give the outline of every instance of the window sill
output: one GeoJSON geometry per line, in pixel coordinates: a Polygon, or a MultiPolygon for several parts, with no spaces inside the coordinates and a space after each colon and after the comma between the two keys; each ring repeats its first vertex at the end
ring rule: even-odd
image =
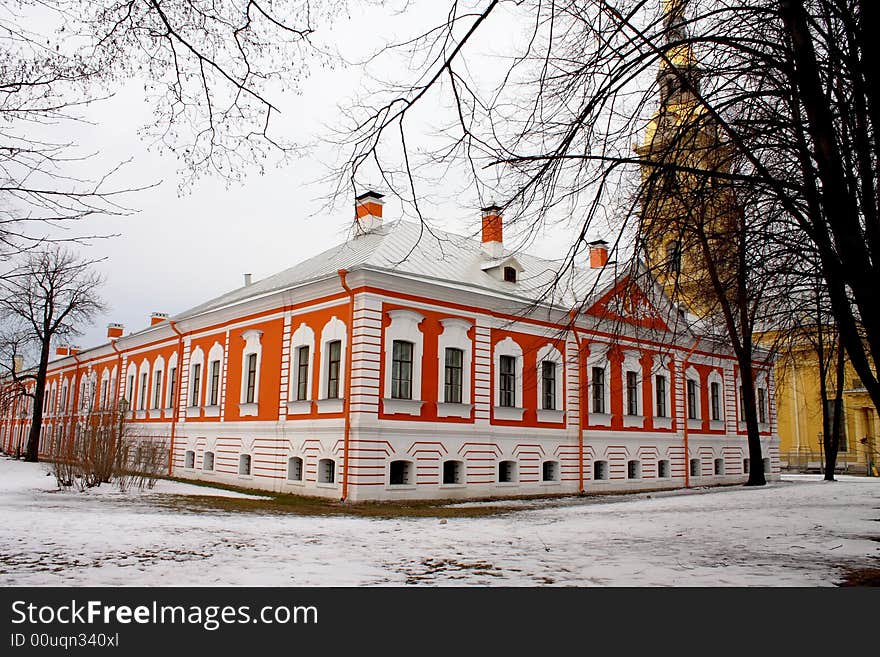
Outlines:
{"type": "Polygon", "coordinates": [[[407,491],[416,490],[417,486],[414,484],[389,484],[385,486],[385,490],[392,491],[407,491]]]}
{"type": "Polygon", "coordinates": [[[185,413],[187,417],[201,417],[201,408],[197,406],[191,406],[187,407],[185,413]]]}
{"type": "Polygon", "coordinates": [[[172,408],[167,408],[163,409],[162,414],[164,418],[173,418],[174,416],[174,409],[172,408]]]}
{"type": "Polygon", "coordinates": [[[420,416],[422,406],[424,402],[420,400],[392,399],[387,398],[382,398],[383,409],[383,413],[388,414],[402,414],[416,416],[420,416]]]}
{"type": "Polygon", "coordinates": [[[239,403],[239,414],[241,417],[252,416],[258,416],[258,403],[239,403]]]}
{"type": "Polygon", "coordinates": [[[588,414],[588,421],[591,426],[611,426],[611,414],[603,413],[596,413],[592,412],[588,414]]]}
{"type": "Polygon", "coordinates": [[[565,413],[563,410],[547,409],[538,409],[537,414],[537,418],[538,422],[559,424],[564,422],[565,418],[565,413]]]}
{"type": "Polygon", "coordinates": [[[213,475],[215,474],[215,470],[201,470],[202,474],[207,475],[213,475]]]}
{"type": "Polygon", "coordinates": [[[334,483],[320,482],[316,482],[316,487],[321,488],[331,489],[335,489],[339,487],[337,485],[334,481],[334,483]]]}
{"type": "Polygon", "coordinates": [[[139,410],[135,412],[135,415],[136,419],[145,419],[146,417],[146,411],[144,410],[139,410]]]}
{"type": "Polygon", "coordinates": [[[524,410],[524,408],[518,407],[507,407],[495,406],[493,409],[493,417],[495,420],[518,421],[522,421],[524,410]]]}
{"type": "Polygon", "coordinates": [[[720,431],[725,429],[725,424],[724,420],[714,420],[710,422],[710,430],[716,431],[720,431]]]}
{"type": "Polygon", "coordinates": [[[702,420],[698,418],[696,419],[691,418],[687,420],[687,426],[689,430],[701,430],[703,425],[702,420]]]}
{"type": "Polygon", "coordinates": [[[515,487],[519,485],[519,482],[496,482],[496,486],[503,487],[515,487]]]}
{"type": "Polygon", "coordinates": [[[287,402],[287,411],[288,415],[297,415],[310,414],[312,411],[312,400],[296,400],[287,402]]]}
{"type": "Polygon", "coordinates": [[[238,473],[237,478],[241,480],[253,480],[254,476],[250,475],[239,474],[238,473]]]}
{"type": "Polygon", "coordinates": [[[204,417],[220,417],[220,409],[219,405],[212,405],[204,407],[204,417]]]}
{"type": "Polygon", "coordinates": [[[473,406],[472,404],[465,404],[438,402],[437,405],[437,417],[457,417],[470,419],[473,406]]]}
{"type": "Polygon", "coordinates": [[[558,480],[554,480],[552,481],[543,481],[539,482],[540,487],[541,486],[559,486],[562,482],[558,480]]]}
{"type": "Polygon", "coordinates": [[[644,425],[645,416],[637,415],[623,415],[623,426],[630,428],[642,428],[644,425]]]}
{"type": "Polygon", "coordinates": [[[285,480],[284,485],[294,486],[298,487],[302,487],[306,484],[304,480],[285,480]]]}
{"type": "Polygon", "coordinates": [[[462,489],[466,487],[466,484],[462,483],[441,483],[438,488],[445,489],[462,489]]]}
{"type": "Polygon", "coordinates": [[[653,427],[656,429],[672,429],[672,417],[656,417],[656,415],[653,419],[653,427]]]}
{"type": "Polygon", "coordinates": [[[344,406],[344,399],[340,398],[328,398],[326,399],[317,400],[317,407],[318,413],[339,413],[343,412],[344,406]]]}

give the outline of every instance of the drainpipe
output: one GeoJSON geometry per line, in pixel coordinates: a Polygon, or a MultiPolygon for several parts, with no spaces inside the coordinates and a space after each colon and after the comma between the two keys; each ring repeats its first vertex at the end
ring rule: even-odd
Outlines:
{"type": "Polygon", "coordinates": [[[354,293],[347,283],[346,279],[348,272],[345,268],[337,271],[341,285],[348,294],[349,298],[348,337],[347,343],[346,372],[344,399],[344,451],[343,460],[344,464],[341,501],[346,501],[348,497],[349,467],[350,437],[350,410],[351,388],[352,357],[354,297],[354,293]]]}
{"type": "Polygon", "coordinates": [[[180,384],[182,374],[183,358],[182,354],[183,344],[183,334],[177,329],[176,322],[169,319],[169,324],[172,329],[178,336],[178,360],[175,386],[176,398],[171,399],[172,407],[172,414],[169,453],[168,474],[169,478],[173,473],[173,461],[174,445],[176,426],[178,415],[178,405],[177,400],[181,395],[180,384]]]}
{"type": "Polygon", "coordinates": [[[581,374],[581,340],[575,325],[575,320],[577,313],[577,309],[571,309],[569,313],[571,329],[574,335],[577,346],[577,360],[576,365],[578,373],[579,386],[578,423],[578,487],[578,494],[584,494],[585,490],[584,485],[584,452],[583,429],[583,416],[584,410],[581,406],[583,383],[581,374]]]}
{"type": "Polygon", "coordinates": [[[683,433],[685,464],[685,488],[689,488],[690,484],[690,470],[688,421],[687,400],[686,371],[689,359],[699,346],[702,336],[698,336],[696,341],[687,353],[682,361],[680,377],[682,384],[682,398],[685,407],[685,411],[683,419],[683,433]]]}

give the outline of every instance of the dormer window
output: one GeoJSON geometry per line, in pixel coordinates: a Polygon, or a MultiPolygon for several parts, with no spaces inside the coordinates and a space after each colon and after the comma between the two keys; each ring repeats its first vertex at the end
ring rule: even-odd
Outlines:
{"type": "Polygon", "coordinates": [[[514,283],[517,281],[517,271],[514,267],[510,266],[505,266],[503,269],[503,277],[505,282],[509,282],[514,283]]]}

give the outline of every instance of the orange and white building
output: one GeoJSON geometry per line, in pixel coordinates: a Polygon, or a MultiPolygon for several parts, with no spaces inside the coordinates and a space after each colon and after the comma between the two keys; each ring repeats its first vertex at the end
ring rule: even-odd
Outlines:
{"type": "MultiPolygon", "coordinates": [[[[679,314],[656,285],[645,286],[609,263],[605,243],[594,242],[582,266],[559,278],[559,263],[505,250],[500,208],[484,208],[482,240],[433,231],[405,221],[383,222],[381,195],[369,191],[356,199],[356,228],[350,240],[276,275],[257,281],[175,316],[154,314],[149,327],[125,336],[121,325],[109,325],[107,344],[77,352],[62,347],[50,365],[42,443],[63,438],[85,414],[124,403],[136,434],[167,442],[171,475],[239,486],[356,501],[373,500],[492,497],[700,486],[744,482],[749,464],[746,432],[741,417],[737,365],[730,349],[677,327],[679,314]]],[[[779,471],[772,370],[764,367],[758,381],[764,463],[758,464],[774,479],[779,471]]],[[[0,428],[0,445],[8,454],[14,452],[30,421],[19,400],[7,406],[0,428]]]]}

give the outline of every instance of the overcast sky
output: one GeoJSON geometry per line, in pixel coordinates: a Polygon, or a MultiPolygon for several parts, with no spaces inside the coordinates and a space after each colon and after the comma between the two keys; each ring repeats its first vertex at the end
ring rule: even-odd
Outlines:
{"type": "MultiPolygon", "coordinates": [[[[151,105],[144,101],[142,84],[135,81],[86,111],[85,116],[90,122],[77,136],[82,149],[101,152],[88,166],[98,171],[117,162],[130,159],[118,181],[134,186],[156,182],[157,186],[131,196],[128,203],[139,211],[125,218],[89,220],[87,232],[121,234],[113,239],[99,240],[83,252],[92,257],[106,259],[99,266],[107,281],[102,293],[110,309],[76,340],[84,349],[105,342],[107,322],[122,322],[129,333],[147,326],[151,311],[166,312],[172,315],[242,285],[243,273],[252,273],[255,281],[278,272],[345,239],[353,217],[352,203],[322,212],[323,199],[333,188],[325,179],[327,162],[339,154],[338,148],[326,142],[330,129],[343,123],[338,107],[358,95],[370,84],[361,67],[340,63],[332,69],[314,69],[298,94],[280,94],[272,99],[280,105],[282,127],[301,143],[314,143],[308,153],[279,168],[269,166],[263,176],[250,171],[243,184],[227,188],[222,180],[203,178],[191,188],[179,193],[178,162],[171,156],[148,148],[149,143],[138,137],[138,129],[151,119],[151,105]]],[[[351,18],[341,17],[319,35],[337,45],[345,59],[358,60],[383,45],[425,28],[446,3],[420,1],[403,14],[393,15],[384,7],[364,7],[354,2],[351,18]]],[[[453,195],[446,203],[426,208],[437,228],[471,234],[480,226],[477,199],[453,195]]],[[[528,250],[549,257],[562,257],[573,231],[560,226],[541,235],[528,250]]],[[[400,203],[390,197],[385,208],[385,219],[393,220],[401,215],[400,203]]],[[[405,64],[390,62],[398,69],[381,71],[391,77],[407,77],[405,64]]],[[[450,189],[460,188],[465,172],[449,172],[450,189]]],[[[506,27],[499,23],[496,28],[501,34],[506,27]]]]}

